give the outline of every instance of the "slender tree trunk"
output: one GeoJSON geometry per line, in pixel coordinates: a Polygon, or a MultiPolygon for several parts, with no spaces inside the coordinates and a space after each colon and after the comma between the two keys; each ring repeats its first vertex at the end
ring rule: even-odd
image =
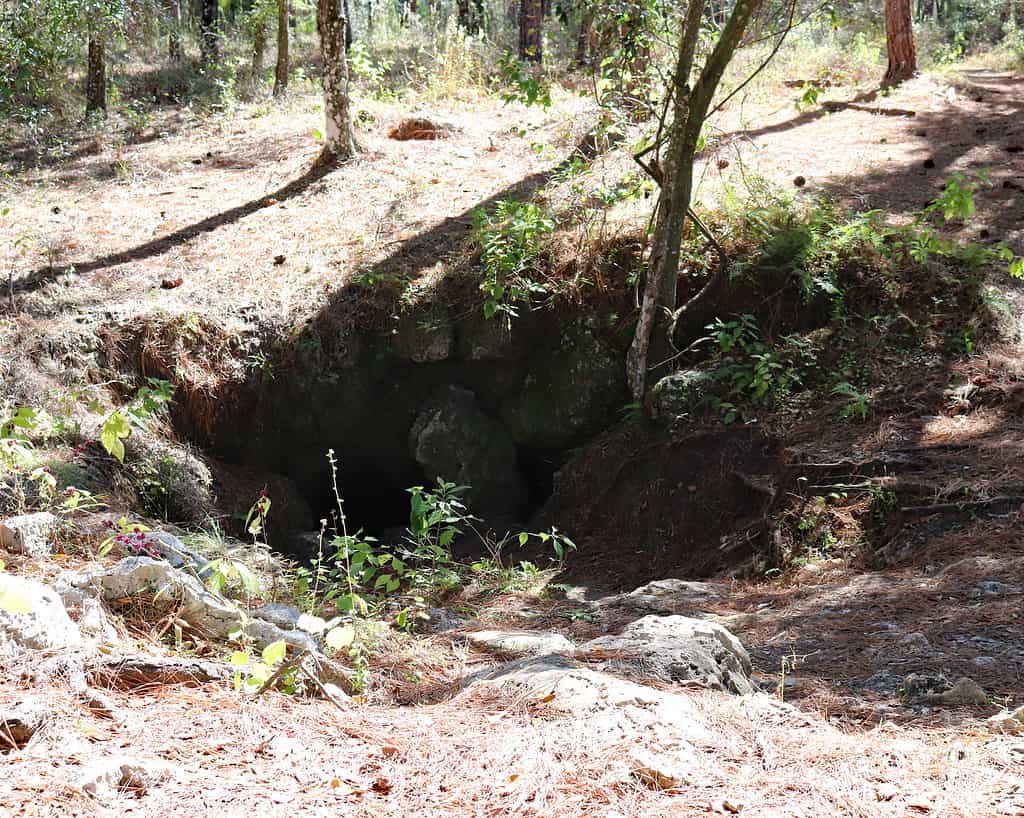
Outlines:
{"type": "Polygon", "coordinates": [[[255,22],[255,26],[253,32],[253,44],[251,74],[254,82],[258,80],[263,71],[266,46],[266,20],[260,19],[255,22]]]}
{"type": "Polygon", "coordinates": [[[218,0],[201,0],[201,18],[200,23],[201,57],[203,66],[209,68],[215,65],[219,60],[219,5],[218,0]]]}
{"type": "Polygon", "coordinates": [[[530,62],[541,63],[543,59],[542,46],[543,0],[521,0],[519,19],[519,56],[521,60],[530,62]]]}
{"type": "Polygon", "coordinates": [[[277,54],[275,70],[274,96],[280,96],[285,92],[288,84],[289,66],[289,0],[278,0],[277,39],[277,54]]]}
{"type": "Polygon", "coordinates": [[[357,151],[351,117],[349,94],[349,76],[346,52],[346,37],[347,19],[343,13],[341,0],[318,0],[318,23],[323,61],[323,84],[325,117],[324,160],[344,161],[353,157],[357,151]]]}
{"type": "Polygon", "coordinates": [[[87,71],[86,82],[86,114],[101,112],[105,114],[107,105],[106,96],[106,70],[104,34],[100,31],[90,31],[88,42],[87,71]]]}
{"type": "MultiPolygon", "coordinates": [[[[626,364],[627,376],[634,399],[639,402],[643,400],[646,384],[649,352],[653,330],[660,314],[666,310],[674,312],[682,241],[692,195],[693,169],[697,144],[702,126],[724,72],[735,52],[751,19],[764,0],[737,0],[716,44],[691,88],[691,77],[705,4],[704,0],[691,0],[686,12],[671,85],[673,96],[673,121],[664,160],[657,220],[640,314],[626,364]]],[[[705,288],[681,309],[683,313],[696,303],[702,304],[717,287],[726,270],[724,264],[705,288]]]]}
{"type": "Polygon", "coordinates": [[[886,0],[885,9],[888,56],[888,68],[883,80],[883,86],[892,87],[914,76],[917,72],[916,45],[912,25],[912,9],[911,0],[886,0]]]}
{"type": "Polygon", "coordinates": [[[484,11],[482,0],[457,0],[457,11],[459,24],[467,33],[476,34],[480,32],[482,28],[484,11]]]}
{"type": "Polygon", "coordinates": [[[574,63],[579,68],[591,67],[594,63],[594,55],[591,47],[595,13],[592,3],[586,2],[581,9],[581,17],[580,28],[577,39],[574,63]]]}
{"type": "Polygon", "coordinates": [[[168,0],[167,6],[168,16],[168,56],[172,62],[181,62],[184,58],[184,53],[181,41],[182,15],[181,0],[168,0]]]}

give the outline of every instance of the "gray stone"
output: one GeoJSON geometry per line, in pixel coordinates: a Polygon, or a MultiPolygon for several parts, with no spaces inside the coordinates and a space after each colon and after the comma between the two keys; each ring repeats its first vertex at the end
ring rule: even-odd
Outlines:
{"type": "Polygon", "coordinates": [[[175,568],[193,571],[203,577],[207,576],[211,570],[206,568],[209,562],[206,557],[190,549],[176,536],[167,532],[145,532],[139,544],[140,548],[150,552],[154,556],[159,556],[175,568]]]}
{"type": "Polygon", "coordinates": [[[100,801],[107,801],[128,793],[138,797],[145,794],[154,787],[170,779],[173,773],[172,765],[160,759],[146,759],[126,757],[114,757],[99,760],[88,765],[81,774],[78,780],[78,787],[86,794],[100,801]]]}
{"type": "Polygon", "coordinates": [[[227,641],[235,631],[242,630],[260,648],[282,639],[299,648],[316,651],[318,647],[316,640],[303,631],[285,631],[270,622],[249,617],[230,601],[206,588],[196,577],[174,568],[164,561],[147,557],[130,557],[111,566],[83,572],[61,574],[56,587],[68,605],[81,606],[89,596],[108,602],[143,594],[174,601],[179,607],[178,616],[198,630],[213,638],[227,641]]]}
{"type": "Polygon", "coordinates": [[[79,629],[71,619],[60,597],[54,590],[38,582],[0,571],[0,598],[16,603],[14,611],[0,606],[0,655],[14,655],[24,649],[37,650],[62,650],[83,646],[83,640],[79,629]]]}
{"type": "Polygon", "coordinates": [[[558,633],[519,631],[486,630],[469,632],[463,635],[471,643],[488,650],[500,653],[538,655],[564,653],[572,653],[576,647],[569,639],[558,633]]]}
{"type": "Polygon", "coordinates": [[[599,606],[631,610],[641,613],[688,613],[696,611],[708,603],[721,598],[721,589],[713,583],[689,581],[677,579],[664,579],[650,582],[628,593],[601,598],[596,601],[599,606]]]}
{"type": "Polygon", "coordinates": [[[299,620],[303,614],[297,607],[279,603],[268,603],[253,611],[252,616],[269,622],[281,628],[289,630],[295,629],[298,625],[299,620]]]}
{"type": "Polygon", "coordinates": [[[484,511],[513,513],[519,509],[524,493],[522,479],[517,468],[516,448],[511,438],[499,422],[490,418],[481,410],[473,393],[455,386],[449,386],[434,396],[419,412],[410,431],[409,443],[410,453],[432,483],[439,478],[469,487],[466,497],[467,506],[484,511]]]}
{"type": "Polygon", "coordinates": [[[600,637],[582,645],[580,650],[597,658],[606,654],[609,658],[601,668],[665,682],[696,681],[714,689],[743,694],[755,692],[756,686],[751,678],[752,666],[747,652],[736,637],[717,623],[680,616],[663,616],[649,615],[627,625],[621,634],[600,637]]]}
{"type": "Polygon", "coordinates": [[[995,580],[985,580],[977,583],[968,593],[969,597],[975,599],[986,597],[995,597],[1004,596],[1020,592],[1020,588],[995,580]]]}
{"type": "Polygon", "coordinates": [[[48,511],[12,517],[0,522],[0,546],[10,552],[40,558],[48,556],[52,553],[49,541],[50,535],[59,525],[59,519],[48,511]]]}
{"type": "Polygon", "coordinates": [[[51,719],[52,711],[41,697],[24,698],[8,706],[0,707],[0,753],[15,749],[8,746],[9,741],[13,741],[16,748],[22,748],[51,719]]]}
{"type": "Polygon", "coordinates": [[[441,310],[435,310],[424,314],[413,313],[404,316],[399,320],[394,339],[394,349],[397,354],[416,363],[434,363],[446,360],[452,356],[455,344],[454,329],[452,322],[441,310]]]}
{"type": "Polygon", "coordinates": [[[651,389],[647,397],[648,405],[652,418],[656,420],[669,421],[694,413],[707,403],[708,398],[713,394],[715,379],[711,373],[700,370],[685,370],[668,375],[659,380],[651,389]]]}
{"type": "Polygon", "coordinates": [[[461,629],[467,626],[470,621],[452,608],[429,608],[423,612],[422,616],[418,617],[415,624],[415,629],[420,632],[437,634],[461,629]]]}
{"type": "Polygon", "coordinates": [[[589,322],[578,322],[566,329],[555,350],[543,349],[533,358],[520,390],[502,403],[501,416],[514,441],[519,444],[540,449],[559,449],[570,445],[603,426],[611,414],[623,404],[627,396],[621,354],[600,338],[589,322]]]}

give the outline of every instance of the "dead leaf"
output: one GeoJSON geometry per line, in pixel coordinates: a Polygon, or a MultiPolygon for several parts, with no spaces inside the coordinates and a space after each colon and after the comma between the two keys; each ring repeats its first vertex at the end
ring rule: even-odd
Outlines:
{"type": "Polygon", "coordinates": [[[163,279],[161,283],[161,288],[167,290],[174,289],[181,286],[184,282],[184,280],[181,276],[175,279],[163,279]]]}
{"type": "Polygon", "coordinates": [[[741,812],[745,805],[741,802],[725,798],[720,800],[713,802],[711,806],[714,811],[720,814],[737,814],[741,812]]]}
{"type": "Polygon", "coordinates": [[[555,692],[552,692],[538,701],[541,703],[548,703],[554,700],[556,696],[555,692]]]}
{"type": "Polygon", "coordinates": [[[388,779],[384,777],[378,777],[374,782],[372,786],[373,791],[383,795],[390,793],[392,789],[392,785],[388,779]]]}
{"type": "Polygon", "coordinates": [[[877,786],[875,792],[876,801],[884,802],[891,801],[899,794],[899,790],[895,785],[890,782],[886,782],[877,786]]]}

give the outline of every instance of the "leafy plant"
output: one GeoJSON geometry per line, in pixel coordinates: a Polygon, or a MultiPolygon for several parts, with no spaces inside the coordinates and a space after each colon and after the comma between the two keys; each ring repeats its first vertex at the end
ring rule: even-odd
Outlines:
{"type": "Polygon", "coordinates": [[[862,421],[866,419],[869,411],[869,399],[867,395],[848,382],[844,381],[835,385],[831,391],[833,395],[841,396],[847,398],[847,403],[839,410],[839,418],[844,419],[855,418],[862,421]]]}
{"type": "Polygon", "coordinates": [[[555,228],[554,218],[535,203],[503,200],[498,202],[493,216],[479,209],[474,213],[476,237],[482,249],[480,288],[484,297],[484,314],[488,319],[501,314],[509,321],[517,316],[519,304],[528,304],[534,297],[548,293],[548,287],[537,279],[543,274],[541,258],[545,242],[555,228]]]}

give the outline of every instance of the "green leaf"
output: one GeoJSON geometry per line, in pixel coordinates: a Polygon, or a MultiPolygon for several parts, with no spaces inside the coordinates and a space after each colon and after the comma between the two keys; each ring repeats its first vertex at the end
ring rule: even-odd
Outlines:
{"type": "Polygon", "coordinates": [[[263,650],[261,655],[264,662],[269,666],[273,666],[278,664],[285,659],[287,651],[287,643],[283,640],[278,640],[266,646],[263,650]]]}
{"type": "Polygon", "coordinates": [[[250,655],[243,651],[234,651],[229,658],[229,662],[232,666],[243,667],[248,665],[250,661],[250,655]]]}
{"type": "Polygon", "coordinates": [[[130,435],[131,427],[126,417],[120,411],[113,411],[103,424],[100,437],[101,443],[107,452],[119,461],[124,463],[125,449],[122,440],[130,435]]]}
{"type": "Polygon", "coordinates": [[[353,626],[349,625],[334,627],[325,635],[325,642],[328,647],[335,651],[341,650],[351,645],[354,640],[355,632],[353,626]]]}

